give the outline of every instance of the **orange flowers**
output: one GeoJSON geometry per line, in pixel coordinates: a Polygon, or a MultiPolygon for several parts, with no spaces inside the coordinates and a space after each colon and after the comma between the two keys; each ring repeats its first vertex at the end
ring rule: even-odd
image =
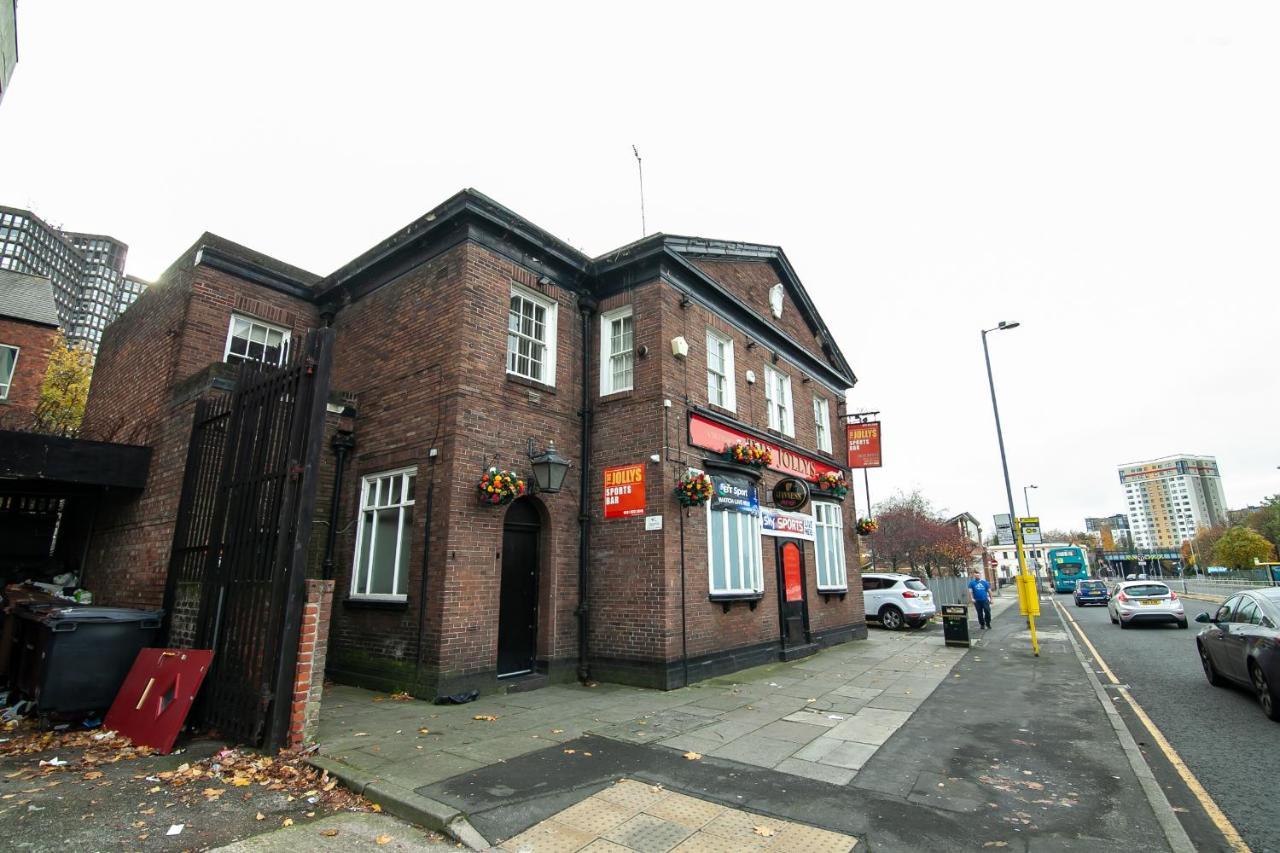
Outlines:
{"type": "Polygon", "coordinates": [[[738,442],[726,446],[723,452],[724,456],[730,461],[755,467],[766,467],[772,463],[773,457],[770,449],[757,444],[745,442],[738,442]]]}
{"type": "Polygon", "coordinates": [[[526,494],[527,490],[525,481],[516,473],[490,466],[484,473],[478,484],[478,496],[480,503],[488,505],[501,505],[509,503],[513,500],[526,494]]]}

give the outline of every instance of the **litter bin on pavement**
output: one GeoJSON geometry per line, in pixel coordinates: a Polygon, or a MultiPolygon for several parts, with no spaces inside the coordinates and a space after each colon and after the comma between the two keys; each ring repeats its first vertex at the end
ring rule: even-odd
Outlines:
{"type": "Polygon", "coordinates": [[[34,702],[36,712],[42,716],[107,711],[141,649],[153,645],[160,628],[163,611],[91,606],[37,605],[19,609],[13,614],[19,617],[17,659],[14,686],[34,702]]]}
{"type": "Polygon", "coordinates": [[[944,639],[945,646],[953,646],[970,647],[969,627],[968,622],[967,605],[961,604],[943,604],[942,608],[944,639]]]}

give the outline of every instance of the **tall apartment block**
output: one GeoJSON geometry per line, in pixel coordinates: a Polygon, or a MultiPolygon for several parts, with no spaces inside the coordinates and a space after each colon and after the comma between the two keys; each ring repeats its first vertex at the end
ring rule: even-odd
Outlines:
{"type": "Polygon", "coordinates": [[[61,231],[28,211],[0,206],[0,268],[48,278],[53,281],[59,320],[70,344],[83,344],[96,353],[104,329],[146,289],[146,281],[123,274],[128,246],[110,236],[61,231]]]}
{"type": "Polygon", "coordinates": [[[1210,456],[1175,455],[1121,465],[1119,469],[1120,480],[1124,490],[1134,544],[1139,548],[1177,548],[1182,542],[1194,537],[1199,528],[1226,524],[1226,503],[1216,459],[1210,456]]]}

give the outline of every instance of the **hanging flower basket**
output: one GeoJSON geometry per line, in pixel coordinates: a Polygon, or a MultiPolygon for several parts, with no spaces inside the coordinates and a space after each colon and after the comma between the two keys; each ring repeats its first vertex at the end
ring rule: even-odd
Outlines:
{"type": "Polygon", "coordinates": [[[876,532],[878,528],[878,524],[875,520],[868,518],[858,519],[856,526],[856,531],[859,536],[869,536],[876,532]]]}
{"type": "Polygon", "coordinates": [[[478,498],[480,503],[486,505],[504,505],[528,493],[525,481],[521,476],[514,472],[491,467],[484,472],[478,484],[478,498]]]}
{"type": "MultiPolygon", "coordinates": [[[[819,494],[843,501],[849,491],[842,472],[834,471],[821,474],[815,484],[819,494]]],[[[875,522],[870,522],[873,526],[875,522]]]]}
{"type": "Polygon", "coordinates": [[[771,450],[762,446],[746,442],[737,442],[725,446],[723,453],[724,458],[729,461],[758,468],[762,468],[771,464],[773,459],[771,450]]]}
{"type": "Polygon", "coordinates": [[[689,469],[678,479],[674,492],[682,506],[689,507],[701,505],[709,500],[712,495],[713,486],[710,476],[703,472],[693,469],[689,469]]]}

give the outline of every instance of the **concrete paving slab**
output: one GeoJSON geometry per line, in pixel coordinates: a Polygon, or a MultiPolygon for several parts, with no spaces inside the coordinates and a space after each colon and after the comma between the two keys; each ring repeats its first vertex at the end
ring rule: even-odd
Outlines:
{"type": "Polygon", "coordinates": [[[861,718],[855,716],[839,724],[827,733],[828,737],[840,740],[876,746],[884,743],[898,730],[899,726],[893,725],[880,725],[861,718]]]}
{"type": "Polygon", "coordinates": [[[798,722],[784,719],[759,729],[757,733],[762,737],[786,741],[799,745],[806,744],[827,731],[827,727],[806,722],[798,722]]]}
{"type": "Polygon", "coordinates": [[[799,747],[797,743],[789,741],[763,737],[757,734],[753,734],[717,748],[710,753],[715,756],[751,765],[771,768],[794,754],[799,747]]]}
{"type": "Polygon", "coordinates": [[[836,785],[847,785],[857,774],[857,770],[837,767],[792,757],[780,762],[774,769],[780,772],[807,778],[836,785]]]}
{"type": "Polygon", "coordinates": [[[411,851],[456,852],[456,842],[437,833],[426,831],[387,815],[368,813],[343,813],[300,825],[277,830],[214,849],[223,853],[292,853],[297,850],[344,852],[349,851],[383,851],[387,853],[407,853],[411,851]]]}

